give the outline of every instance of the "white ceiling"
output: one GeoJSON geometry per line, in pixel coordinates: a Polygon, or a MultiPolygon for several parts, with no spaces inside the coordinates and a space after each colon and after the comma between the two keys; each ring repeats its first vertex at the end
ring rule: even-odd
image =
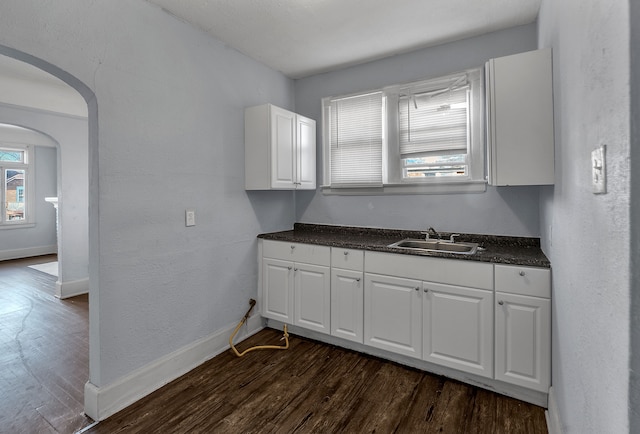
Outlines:
{"type": "Polygon", "coordinates": [[[171,14],[200,28],[241,52],[292,78],[299,78],[422,48],[533,22],[537,17],[541,0],[196,0],[145,0],[160,7],[171,14]]]}

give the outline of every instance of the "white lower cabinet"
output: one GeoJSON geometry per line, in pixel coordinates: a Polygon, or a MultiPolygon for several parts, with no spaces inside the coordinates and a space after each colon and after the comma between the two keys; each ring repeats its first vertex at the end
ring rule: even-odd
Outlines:
{"type": "Polygon", "coordinates": [[[330,330],[331,307],[330,302],[330,247],[272,241],[263,241],[262,274],[262,316],[286,323],[297,325],[312,330],[329,334],[330,330]]]}
{"type": "Polygon", "coordinates": [[[496,265],[495,322],[495,379],[502,381],[546,393],[549,389],[551,369],[550,365],[551,327],[550,270],[538,268],[496,265]]]}
{"type": "Polygon", "coordinates": [[[364,344],[421,359],[422,353],[421,345],[422,341],[422,309],[420,298],[422,282],[415,280],[366,273],[365,278],[364,301],[364,344]]]}
{"type": "Polygon", "coordinates": [[[307,264],[302,264],[296,263],[294,266],[294,324],[309,329],[329,334],[330,332],[330,282],[329,267],[307,264]]]}
{"type": "Polygon", "coordinates": [[[363,285],[363,271],[348,270],[336,268],[332,268],[331,273],[331,334],[353,342],[364,343],[364,323],[363,314],[364,310],[363,303],[364,298],[363,285]]]}
{"type": "Polygon", "coordinates": [[[486,377],[493,378],[493,291],[423,282],[423,359],[430,362],[486,377]]]}
{"type": "Polygon", "coordinates": [[[264,240],[262,251],[262,313],[265,317],[380,349],[548,394],[550,382],[551,269],[475,262],[361,251],[264,240]]]}
{"type": "Polygon", "coordinates": [[[293,310],[294,306],[293,301],[293,263],[291,262],[268,258],[263,258],[263,316],[284,322],[293,323],[293,310]]]}

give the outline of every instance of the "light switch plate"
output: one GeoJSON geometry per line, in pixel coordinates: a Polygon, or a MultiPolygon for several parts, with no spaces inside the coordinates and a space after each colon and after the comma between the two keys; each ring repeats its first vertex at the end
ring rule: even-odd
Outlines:
{"type": "Polygon", "coordinates": [[[601,145],[600,147],[592,151],[591,155],[592,177],[592,192],[595,194],[606,194],[606,145],[601,145]]]}
{"type": "Polygon", "coordinates": [[[188,227],[195,226],[195,210],[193,209],[187,209],[185,212],[185,225],[188,227]]]}

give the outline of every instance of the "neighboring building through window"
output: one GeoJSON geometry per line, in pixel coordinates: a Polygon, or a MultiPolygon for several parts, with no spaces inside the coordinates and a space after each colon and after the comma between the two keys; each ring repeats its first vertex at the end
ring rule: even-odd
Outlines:
{"type": "Polygon", "coordinates": [[[324,188],[340,194],[341,189],[347,189],[349,194],[367,193],[363,189],[378,190],[386,192],[411,192],[476,191],[485,189],[484,163],[484,137],[482,124],[484,111],[482,69],[474,69],[438,78],[392,86],[365,93],[323,99],[324,163],[324,188]]]}
{"type": "Polygon", "coordinates": [[[31,154],[31,147],[27,145],[9,144],[4,144],[0,143],[0,182],[2,182],[2,187],[0,190],[0,198],[3,204],[2,214],[0,216],[0,224],[4,225],[26,223],[30,221],[30,211],[29,202],[31,194],[31,185],[30,180],[32,159],[31,154]]]}

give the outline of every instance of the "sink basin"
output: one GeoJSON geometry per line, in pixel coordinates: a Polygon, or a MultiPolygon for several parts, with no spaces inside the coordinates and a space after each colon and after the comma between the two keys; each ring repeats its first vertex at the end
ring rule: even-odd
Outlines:
{"type": "Polygon", "coordinates": [[[442,240],[434,240],[412,239],[405,239],[389,245],[387,247],[409,249],[423,251],[449,253],[470,255],[476,253],[479,244],[475,243],[453,242],[442,240]]]}

